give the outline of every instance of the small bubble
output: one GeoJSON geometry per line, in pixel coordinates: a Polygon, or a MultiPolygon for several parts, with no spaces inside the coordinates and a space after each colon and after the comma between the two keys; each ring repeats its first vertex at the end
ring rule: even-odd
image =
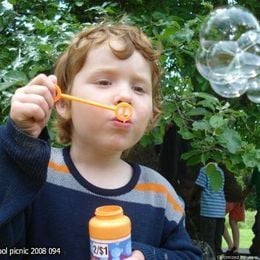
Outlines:
{"type": "Polygon", "coordinates": [[[247,94],[248,99],[253,102],[256,103],[260,104],[260,76],[257,77],[253,79],[249,80],[248,85],[249,85],[248,89],[247,94]]]}

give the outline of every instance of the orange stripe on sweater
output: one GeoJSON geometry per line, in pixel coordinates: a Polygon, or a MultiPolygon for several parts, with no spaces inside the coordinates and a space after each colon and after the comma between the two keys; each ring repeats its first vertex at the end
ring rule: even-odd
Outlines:
{"type": "Polygon", "coordinates": [[[51,161],[50,161],[48,165],[48,167],[54,170],[65,174],[70,172],[69,171],[69,170],[66,165],[60,165],[51,161]]]}
{"type": "Polygon", "coordinates": [[[137,184],[135,188],[135,190],[140,191],[145,191],[159,193],[165,194],[167,197],[167,199],[168,201],[177,212],[184,213],[184,211],[183,209],[172,196],[168,190],[167,191],[166,187],[160,184],[152,183],[146,183],[144,184],[137,184]]]}

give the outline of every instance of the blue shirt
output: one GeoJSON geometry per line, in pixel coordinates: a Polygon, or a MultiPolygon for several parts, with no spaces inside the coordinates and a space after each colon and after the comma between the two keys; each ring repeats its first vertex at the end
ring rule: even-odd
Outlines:
{"type": "MultiPolygon", "coordinates": [[[[184,227],[184,217],[183,206],[172,186],[161,176],[151,169],[132,163],[132,178],[125,186],[115,189],[106,189],[94,186],[81,176],[70,157],[69,148],[63,149],[52,149],[44,139],[36,139],[22,133],[9,121],[6,127],[0,127],[0,248],[7,248],[9,253],[14,248],[24,249],[25,253],[21,252],[14,259],[53,259],[69,260],[74,259],[81,260],[90,259],[90,248],[88,228],[88,221],[94,214],[95,208],[104,205],[118,205],[122,207],[126,215],[131,219],[132,227],[131,237],[133,250],[139,250],[144,254],[145,258],[150,260],[167,259],[201,259],[201,251],[194,246],[184,227]]],[[[8,254],[1,254],[0,259],[10,259],[8,254]]]]}
{"type": "Polygon", "coordinates": [[[205,172],[205,168],[201,168],[198,176],[195,182],[195,183],[203,189],[201,196],[200,203],[200,215],[205,217],[220,218],[224,218],[225,216],[226,200],[225,202],[224,188],[223,190],[224,184],[224,174],[222,170],[218,167],[219,172],[221,175],[223,180],[222,185],[218,191],[214,191],[211,185],[210,180],[210,179],[205,172]]]}

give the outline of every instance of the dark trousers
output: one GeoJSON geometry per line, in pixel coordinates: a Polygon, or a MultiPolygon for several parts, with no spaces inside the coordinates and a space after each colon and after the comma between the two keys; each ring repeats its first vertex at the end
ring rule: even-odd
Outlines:
{"type": "Polygon", "coordinates": [[[252,230],[254,234],[254,238],[252,240],[252,244],[249,249],[250,253],[250,254],[260,256],[260,209],[258,209],[258,210],[255,217],[255,222],[252,228],[252,230]]]}
{"type": "Polygon", "coordinates": [[[222,241],[222,236],[224,232],[224,226],[225,218],[215,218],[205,217],[201,216],[200,221],[200,234],[203,241],[207,242],[212,249],[215,255],[216,256],[222,254],[222,249],[221,245],[222,241]]]}

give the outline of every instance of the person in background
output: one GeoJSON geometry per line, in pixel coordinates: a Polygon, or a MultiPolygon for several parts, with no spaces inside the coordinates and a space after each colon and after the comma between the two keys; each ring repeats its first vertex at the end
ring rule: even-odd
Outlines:
{"type": "Polygon", "coordinates": [[[252,239],[252,243],[249,249],[250,254],[256,256],[260,257],[260,173],[259,169],[255,168],[251,177],[251,179],[249,183],[244,191],[244,199],[252,189],[255,188],[256,194],[256,199],[255,197],[256,205],[256,211],[254,226],[253,224],[252,230],[254,234],[254,238],[252,239]]]}
{"type": "Polygon", "coordinates": [[[240,234],[238,222],[245,221],[245,211],[243,193],[241,185],[238,182],[234,174],[229,171],[223,166],[221,165],[222,169],[224,170],[225,180],[224,190],[226,202],[226,212],[229,217],[229,224],[231,229],[232,235],[232,239],[229,233],[228,229],[225,224],[223,236],[228,246],[228,250],[226,251],[225,255],[238,255],[240,238],[240,234]]]}
{"type": "Polygon", "coordinates": [[[215,163],[209,163],[215,167],[215,175],[220,181],[220,185],[217,190],[214,187],[214,178],[212,178],[211,173],[207,173],[207,166],[201,168],[193,189],[191,201],[192,200],[196,201],[199,195],[200,197],[200,228],[199,230],[201,238],[205,243],[206,241],[212,249],[216,257],[222,254],[222,246],[221,248],[222,237],[224,230],[225,214],[226,204],[224,192],[224,185],[225,181],[224,174],[223,170],[215,163]]]}

